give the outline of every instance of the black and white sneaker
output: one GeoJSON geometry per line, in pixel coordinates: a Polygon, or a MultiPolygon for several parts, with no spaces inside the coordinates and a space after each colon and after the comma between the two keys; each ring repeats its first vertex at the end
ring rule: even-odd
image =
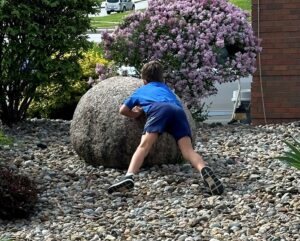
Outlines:
{"type": "Polygon", "coordinates": [[[216,195],[221,195],[224,191],[224,187],[222,183],[216,176],[212,170],[211,168],[206,166],[201,171],[201,173],[204,183],[209,187],[211,194],[216,195]]]}
{"type": "Polygon", "coordinates": [[[123,177],[121,181],[120,181],[115,184],[114,184],[108,188],[108,193],[110,194],[114,192],[125,192],[130,190],[133,189],[134,185],[133,175],[131,175],[123,177]]]}

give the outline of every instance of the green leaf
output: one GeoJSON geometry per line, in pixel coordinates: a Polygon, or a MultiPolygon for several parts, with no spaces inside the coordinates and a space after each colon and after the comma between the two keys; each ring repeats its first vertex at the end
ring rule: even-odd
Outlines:
{"type": "Polygon", "coordinates": [[[300,169],[300,163],[298,162],[294,162],[296,161],[292,162],[287,162],[290,166],[297,167],[295,168],[300,169]]]}
{"type": "Polygon", "coordinates": [[[50,6],[53,7],[57,7],[59,5],[59,1],[55,1],[51,3],[50,6]]]}
{"type": "Polygon", "coordinates": [[[300,147],[300,142],[298,141],[294,138],[293,139],[294,141],[296,146],[300,147]]]}
{"type": "Polygon", "coordinates": [[[280,156],[275,158],[286,163],[291,166],[293,166],[300,170],[300,162],[299,160],[295,160],[294,158],[286,156],[280,156]]]}
{"type": "Polygon", "coordinates": [[[1,0],[0,3],[0,7],[3,7],[6,2],[6,0],[1,0]]]}
{"type": "Polygon", "coordinates": [[[300,162],[300,156],[297,155],[291,152],[284,152],[285,156],[290,157],[296,160],[299,160],[300,162]]]}
{"type": "Polygon", "coordinates": [[[276,159],[286,162],[293,162],[296,160],[294,158],[286,156],[279,156],[274,158],[276,158],[276,159]]]}
{"type": "Polygon", "coordinates": [[[293,145],[287,141],[284,141],[285,144],[294,152],[295,152],[296,155],[299,156],[299,160],[300,158],[300,150],[299,150],[293,145]]]}
{"type": "Polygon", "coordinates": [[[20,12],[17,10],[15,9],[12,11],[12,15],[14,15],[18,17],[19,19],[20,15],[20,12]]]}

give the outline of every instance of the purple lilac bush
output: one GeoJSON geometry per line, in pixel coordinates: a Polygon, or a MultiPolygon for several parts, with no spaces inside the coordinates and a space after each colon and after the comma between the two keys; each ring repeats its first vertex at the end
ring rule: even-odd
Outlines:
{"type": "Polygon", "coordinates": [[[149,8],[143,12],[136,12],[126,18],[122,24],[111,34],[106,33],[102,36],[107,57],[121,64],[126,58],[129,64],[139,70],[143,64],[151,60],[160,60],[164,67],[166,83],[175,91],[192,110],[196,110],[202,107],[200,99],[217,92],[213,84],[228,82],[254,73],[256,55],[260,49],[250,24],[247,20],[247,13],[224,0],[149,0],[149,8]]]}

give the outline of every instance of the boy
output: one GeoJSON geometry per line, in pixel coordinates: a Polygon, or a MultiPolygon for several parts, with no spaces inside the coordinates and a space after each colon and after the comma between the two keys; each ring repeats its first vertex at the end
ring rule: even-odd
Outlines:
{"type": "Polygon", "coordinates": [[[163,72],[161,64],[157,61],[151,61],[143,66],[141,73],[144,85],[136,90],[124,103],[120,108],[119,112],[123,115],[132,118],[139,118],[144,112],[147,118],[140,144],[133,155],[126,175],[121,181],[109,187],[108,193],[112,193],[116,191],[128,191],[134,187],[134,182],[133,177],[139,170],[142,165],[145,158],[160,134],[164,132],[168,132],[174,137],[183,156],[187,160],[201,173],[204,183],[209,187],[210,191],[213,195],[221,195],[224,190],[222,183],[215,175],[211,169],[207,166],[200,155],[194,151],[191,140],[191,133],[189,124],[183,108],[176,96],[163,82],[163,72]]]}

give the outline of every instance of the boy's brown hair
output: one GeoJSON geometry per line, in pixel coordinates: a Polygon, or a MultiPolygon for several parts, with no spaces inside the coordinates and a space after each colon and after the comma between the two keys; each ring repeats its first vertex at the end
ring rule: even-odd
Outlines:
{"type": "Polygon", "coordinates": [[[148,82],[164,82],[163,77],[163,68],[161,64],[157,61],[151,61],[147,63],[142,67],[141,74],[142,79],[148,82]]]}

